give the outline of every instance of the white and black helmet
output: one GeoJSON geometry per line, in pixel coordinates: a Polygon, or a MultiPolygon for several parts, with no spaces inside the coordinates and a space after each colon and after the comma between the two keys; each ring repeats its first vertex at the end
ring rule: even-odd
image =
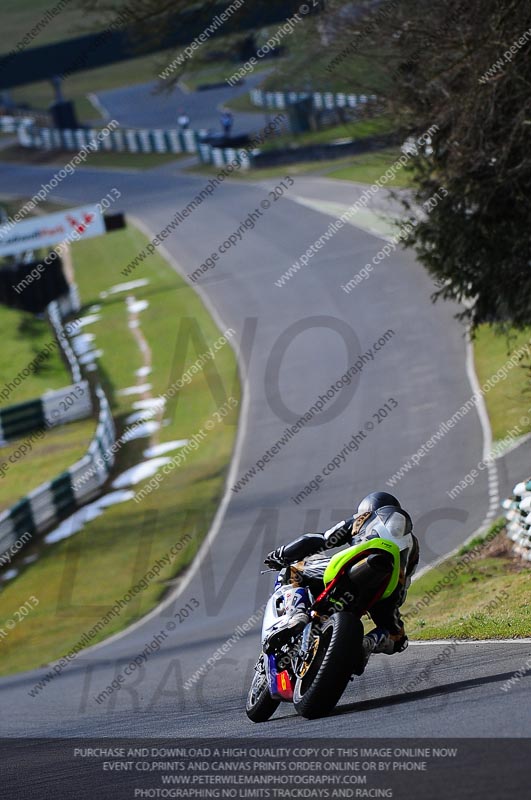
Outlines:
{"type": "Polygon", "coordinates": [[[378,508],[374,513],[373,517],[367,521],[360,532],[360,538],[363,539],[379,538],[391,541],[397,545],[401,551],[412,547],[413,543],[412,534],[412,522],[408,513],[402,509],[389,505],[378,508]]]}

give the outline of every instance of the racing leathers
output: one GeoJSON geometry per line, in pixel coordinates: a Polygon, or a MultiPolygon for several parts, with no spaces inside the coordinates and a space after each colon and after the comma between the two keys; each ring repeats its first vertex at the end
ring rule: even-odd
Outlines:
{"type": "Polygon", "coordinates": [[[410,516],[400,508],[387,506],[374,511],[355,515],[339,523],[323,533],[306,534],[270,553],[265,562],[273,565],[290,565],[279,574],[280,583],[294,587],[287,599],[285,623],[274,632],[266,645],[275,646],[286,633],[292,634],[303,628],[309,619],[308,610],[310,601],[305,587],[309,587],[314,595],[323,590],[323,576],[330,557],[316,557],[315,554],[345,545],[350,546],[366,543],[369,550],[371,539],[378,538],[388,539],[398,544],[400,551],[400,568],[398,585],[386,599],[376,599],[368,610],[376,626],[363,640],[367,659],[371,652],[396,653],[406,648],[408,643],[399,609],[404,602],[414,572],[419,562],[419,546],[417,538],[413,534],[410,516]]]}

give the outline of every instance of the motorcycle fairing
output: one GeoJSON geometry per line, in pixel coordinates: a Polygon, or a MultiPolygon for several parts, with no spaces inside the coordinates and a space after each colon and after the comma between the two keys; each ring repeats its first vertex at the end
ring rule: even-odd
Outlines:
{"type": "Polygon", "coordinates": [[[283,670],[278,673],[277,667],[276,658],[273,654],[269,654],[267,662],[267,668],[268,685],[270,694],[273,699],[278,699],[290,702],[293,698],[293,687],[291,678],[287,670],[283,670]]]}
{"type": "Polygon", "coordinates": [[[400,551],[397,545],[393,542],[383,539],[376,538],[358,544],[341,551],[332,557],[323,575],[323,581],[326,586],[332,582],[346,565],[358,555],[372,551],[378,550],[386,552],[392,555],[393,559],[393,572],[386,588],[382,595],[382,600],[391,595],[398,585],[401,564],[400,563],[400,551]]]}

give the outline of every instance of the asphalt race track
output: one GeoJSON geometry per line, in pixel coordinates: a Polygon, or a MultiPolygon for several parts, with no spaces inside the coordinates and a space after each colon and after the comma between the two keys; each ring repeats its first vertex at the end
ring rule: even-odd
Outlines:
{"type": "MultiPolygon", "coordinates": [[[[103,91],[97,94],[98,101],[106,112],[124,126],[152,128],[154,127],[173,128],[177,127],[177,118],[182,108],[189,115],[191,129],[209,129],[220,132],[219,109],[230,100],[239,95],[246,93],[265,78],[263,71],[247,79],[244,86],[231,87],[227,85],[198,92],[189,92],[179,85],[170,92],[154,92],[155,82],[136,85],[103,91]]],[[[255,112],[234,112],[234,124],[232,133],[237,135],[261,127],[265,118],[264,112],[259,107],[255,112]]]]}
{"type": "MultiPolygon", "coordinates": [[[[231,325],[238,333],[245,399],[227,494],[205,547],[173,598],[126,633],[84,653],[35,698],[27,694],[46,669],[0,679],[1,736],[174,736],[223,735],[250,737],[393,736],[531,736],[527,697],[529,674],[505,694],[499,687],[531,654],[530,642],[462,644],[408,695],[401,689],[446,647],[445,643],[412,646],[403,655],[373,657],[364,677],[353,682],[333,715],[315,722],[297,718],[291,706],[281,707],[270,722],[256,727],[244,715],[244,700],[259,646],[259,625],[238,640],[222,660],[187,691],[183,684],[264,604],[271,587],[271,576],[258,575],[265,552],[306,530],[323,530],[352,511],[353,503],[370,490],[389,488],[384,483],[473,393],[467,376],[464,331],[454,320],[455,306],[430,303],[431,281],[409,252],[396,251],[349,295],[340,289],[382,247],[383,240],[352,225],[345,226],[281,289],[273,283],[326,230],[331,218],[290,198],[348,195],[353,203],[361,189],[299,178],[287,195],[266,209],[253,228],[196,285],[216,315],[222,330],[231,325]],[[338,404],[323,424],[307,426],[238,494],[229,489],[283,433],[289,419],[298,417],[347,370],[355,356],[368,351],[388,330],[394,333],[364,368],[358,381],[333,400],[338,404]],[[192,596],[201,605],[142,667],[133,680],[99,705],[94,698],[192,596]],[[375,424],[358,449],[298,506],[290,500],[339,452],[350,437],[371,421],[375,424]],[[398,404],[379,425],[373,416],[391,397],[398,404]],[[248,333],[255,326],[253,346],[248,333]]],[[[489,503],[486,474],[453,503],[445,493],[482,458],[483,440],[479,417],[473,410],[393,489],[415,519],[425,565],[453,549],[482,523],[489,503]]],[[[74,204],[96,201],[115,185],[122,192],[123,208],[154,235],[204,184],[207,178],[180,174],[176,167],[142,173],[81,169],[62,183],[54,198],[74,204]]],[[[227,181],[164,243],[178,270],[190,274],[267,196],[267,185],[227,181]]],[[[53,167],[2,166],[4,194],[30,195],[53,174],[53,167]]],[[[502,492],[521,475],[517,456],[501,469],[502,492]]],[[[118,263],[115,282],[122,280],[118,263]]]]}

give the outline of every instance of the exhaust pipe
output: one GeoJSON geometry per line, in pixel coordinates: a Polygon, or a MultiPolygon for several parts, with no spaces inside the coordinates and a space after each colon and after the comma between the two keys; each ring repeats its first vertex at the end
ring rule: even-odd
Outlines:
{"type": "Polygon", "coordinates": [[[392,556],[385,553],[370,554],[368,557],[350,567],[347,573],[350,580],[355,585],[359,592],[372,591],[376,591],[382,584],[384,580],[388,580],[392,574],[394,565],[392,556]]]}

